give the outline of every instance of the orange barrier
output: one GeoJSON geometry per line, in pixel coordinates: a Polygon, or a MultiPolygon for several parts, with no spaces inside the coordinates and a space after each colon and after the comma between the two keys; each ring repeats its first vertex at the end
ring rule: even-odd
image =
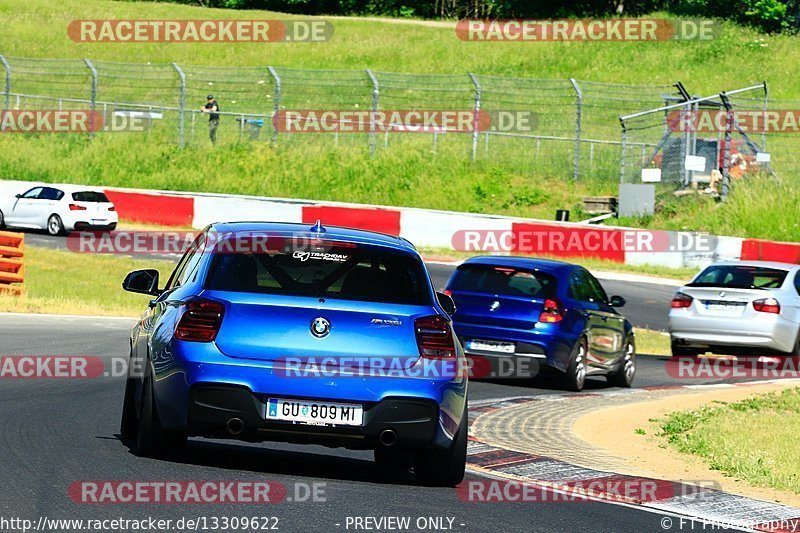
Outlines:
{"type": "Polygon", "coordinates": [[[17,295],[22,294],[23,288],[20,284],[24,283],[24,234],[20,233],[4,232],[0,232],[0,293],[11,293],[17,295]]]}

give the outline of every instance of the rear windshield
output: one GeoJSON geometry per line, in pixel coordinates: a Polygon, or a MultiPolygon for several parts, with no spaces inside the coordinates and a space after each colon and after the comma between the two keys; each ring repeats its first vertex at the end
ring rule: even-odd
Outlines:
{"type": "Polygon", "coordinates": [[[411,305],[431,305],[428,277],[420,260],[411,255],[382,248],[344,243],[335,243],[321,246],[294,248],[278,251],[262,250],[227,253],[216,252],[212,261],[206,287],[213,290],[317,297],[411,305]]]}
{"type": "Polygon", "coordinates": [[[72,199],[75,201],[85,202],[104,203],[109,202],[109,201],[105,194],[101,192],[89,191],[85,191],[79,192],[72,193],[72,199]]]}
{"type": "Polygon", "coordinates": [[[718,287],[752,289],[768,289],[781,287],[788,272],[784,270],[761,267],[741,265],[719,265],[707,267],[689,286],[696,287],[718,287]]]}
{"type": "Polygon", "coordinates": [[[542,272],[497,266],[465,264],[459,267],[448,288],[453,291],[462,291],[486,293],[509,296],[519,296],[543,299],[555,297],[557,284],[555,277],[542,272]]]}

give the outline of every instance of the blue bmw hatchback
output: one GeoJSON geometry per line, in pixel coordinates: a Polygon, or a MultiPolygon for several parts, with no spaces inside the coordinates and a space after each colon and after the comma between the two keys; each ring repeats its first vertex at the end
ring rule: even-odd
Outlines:
{"type": "Polygon", "coordinates": [[[177,451],[192,436],[260,441],[269,440],[375,450],[376,461],[388,465],[411,458],[417,479],[426,484],[455,486],[464,476],[467,436],[467,378],[461,367],[465,354],[452,329],[453,302],[447,295],[434,293],[424,262],[411,244],[402,238],[363,231],[330,227],[272,223],[227,223],[208,226],[185,252],[163,289],[159,287],[157,270],[131,271],[122,288],[155,297],[131,333],[131,370],[126,385],[121,425],[121,436],[135,442],[135,450],[144,457],[177,451]]]}
{"type": "Polygon", "coordinates": [[[591,273],[581,266],[563,262],[520,257],[497,257],[485,256],[468,259],[456,269],[447,284],[445,293],[451,296],[458,308],[458,314],[453,317],[455,331],[468,355],[490,359],[506,359],[514,362],[513,368],[534,369],[544,366],[560,371],[566,388],[576,391],[582,390],[587,376],[604,375],[614,386],[631,387],[636,369],[635,343],[632,325],[615,310],[626,303],[622,297],[614,296],[609,299],[601,285],[591,273]]]}

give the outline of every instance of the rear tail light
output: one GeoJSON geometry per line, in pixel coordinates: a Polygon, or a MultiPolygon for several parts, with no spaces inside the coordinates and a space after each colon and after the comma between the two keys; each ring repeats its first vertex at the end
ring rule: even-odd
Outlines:
{"type": "Polygon", "coordinates": [[[444,294],[450,297],[452,297],[452,291],[448,289],[446,289],[442,291],[443,293],[444,294]]]}
{"type": "Polygon", "coordinates": [[[445,318],[439,315],[417,318],[414,323],[416,338],[421,357],[435,359],[455,357],[456,353],[455,341],[451,329],[449,321],[445,318]]]}
{"type": "Polygon", "coordinates": [[[113,205],[108,208],[108,211],[116,211],[115,205],[114,207],[113,205]]]}
{"type": "Polygon", "coordinates": [[[218,302],[197,298],[184,301],[185,309],[175,330],[175,337],[180,340],[199,342],[209,342],[214,340],[220,328],[224,312],[224,305],[218,302]]]}
{"type": "Polygon", "coordinates": [[[774,298],[766,298],[762,299],[753,301],[753,307],[755,311],[767,313],[780,314],[780,305],[778,301],[774,298]]]}
{"type": "Polygon", "coordinates": [[[69,204],[69,206],[68,206],[70,211],[80,211],[87,210],[87,208],[86,207],[75,204],[69,204]]]}
{"type": "Polygon", "coordinates": [[[539,317],[538,321],[544,323],[556,323],[563,320],[563,316],[562,311],[557,301],[552,299],[546,299],[539,317]]]}
{"type": "Polygon", "coordinates": [[[693,300],[692,296],[679,292],[676,293],[671,302],[671,308],[675,308],[678,309],[683,308],[687,308],[692,305],[693,300]]]}

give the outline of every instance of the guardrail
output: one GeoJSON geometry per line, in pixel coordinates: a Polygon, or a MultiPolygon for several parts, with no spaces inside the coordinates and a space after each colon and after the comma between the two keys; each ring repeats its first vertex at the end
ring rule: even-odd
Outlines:
{"type": "Polygon", "coordinates": [[[4,232],[0,232],[0,294],[5,293],[10,293],[16,295],[22,295],[24,288],[21,284],[24,282],[24,234],[20,233],[4,232]]]}

